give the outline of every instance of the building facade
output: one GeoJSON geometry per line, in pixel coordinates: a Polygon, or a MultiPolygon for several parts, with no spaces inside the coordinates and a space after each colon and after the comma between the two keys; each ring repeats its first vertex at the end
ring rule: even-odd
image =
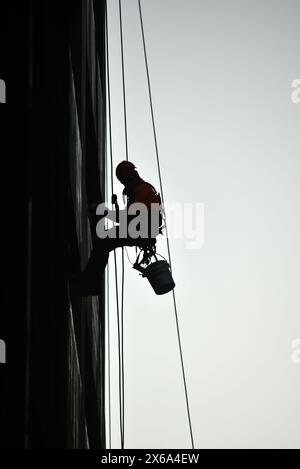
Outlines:
{"type": "Polygon", "coordinates": [[[98,297],[71,297],[69,285],[70,278],[85,266],[93,244],[93,233],[89,221],[87,208],[90,204],[102,202],[105,189],[105,0],[24,0],[21,7],[9,5],[8,20],[16,29],[10,45],[12,53],[3,66],[7,89],[7,103],[10,117],[1,116],[8,126],[5,147],[9,161],[8,173],[16,172],[16,165],[21,169],[14,179],[14,185],[22,178],[21,196],[14,194],[24,208],[25,217],[22,223],[22,236],[15,236],[16,219],[7,211],[13,233],[6,233],[7,246],[12,245],[13,257],[4,266],[7,273],[4,298],[5,306],[0,323],[0,338],[5,342],[7,350],[7,364],[1,364],[2,437],[0,443],[2,447],[34,448],[105,448],[105,329],[104,278],[100,279],[102,294],[98,297]],[[13,293],[18,296],[19,306],[14,305],[13,293]],[[19,105],[19,115],[15,112],[19,105]]]}

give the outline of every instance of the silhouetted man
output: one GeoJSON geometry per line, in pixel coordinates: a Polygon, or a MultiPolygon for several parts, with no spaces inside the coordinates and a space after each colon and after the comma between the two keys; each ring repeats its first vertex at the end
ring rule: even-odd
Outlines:
{"type": "Polygon", "coordinates": [[[97,234],[91,255],[84,272],[71,282],[72,293],[79,296],[98,295],[100,290],[100,282],[101,276],[107,264],[109,256],[109,252],[119,247],[130,246],[137,246],[142,247],[155,244],[157,236],[161,230],[162,223],[161,206],[160,196],[152,185],[142,179],[139,175],[134,164],[128,161],[123,161],[116,167],[116,176],[120,182],[124,185],[123,195],[127,196],[127,207],[121,211],[115,203],[116,210],[110,210],[103,204],[93,206],[92,221],[97,234]],[[105,229],[105,217],[119,224],[108,230],[105,229]],[[97,221],[97,216],[101,218],[97,221]]]}

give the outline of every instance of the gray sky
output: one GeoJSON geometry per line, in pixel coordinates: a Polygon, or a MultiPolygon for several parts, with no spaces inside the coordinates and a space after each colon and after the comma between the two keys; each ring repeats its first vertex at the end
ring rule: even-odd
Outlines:
{"type": "MultiPolygon", "coordinates": [[[[196,448],[300,448],[300,364],[292,361],[292,340],[300,339],[299,298],[300,247],[299,198],[300,106],[291,102],[291,82],[300,76],[299,50],[300,32],[299,24],[300,0],[142,0],[142,5],[166,202],[196,202],[204,204],[204,222],[205,240],[201,250],[187,250],[184,240],[170,240],[180,323],[196,448]]],[[[126,261],[125,320],[125,448],[188,448],[190,443],[171,294],[160,297],[155,295],[149,284],[126,261]]],[[[138,0],[123,0],[125,67],[128,113],[129,159],[136,163],[141,175],[158,187],[158,181],[138,12],[138,0]]],[[[115,163],[125,158],[118,6],[117,0],[109,0],[109,10],[113,135],[115,163]]],[[[117,359],[114,287],[111,269],[112,413],[112,447],[119,447],[117,359]]],[[[159,252],[166,254],[165,240],[159,240],[159,252]]],[[[121,194],[121,186],[116,183],[116,188],[121,194]]]]}

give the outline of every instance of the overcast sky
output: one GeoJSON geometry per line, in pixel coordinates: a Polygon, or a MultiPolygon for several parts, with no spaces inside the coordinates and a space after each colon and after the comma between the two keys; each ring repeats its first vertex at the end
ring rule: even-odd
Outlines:
{"type": "MultiPolygon", "coordinates": [[[[299,290],[300,246],[299,199],[300,141],[299,136],[300,106],[291,102],[291,82],[300,76],[299,48],[300,36],[300,1],[294,0],[142,0],[142,5],[166,203],[202,203],[204,208],[204,242],[200,250],[187,249],[185,240],[170,239],[179,318],[196,448],[300,448],[300,364],[292,360],[292,342],[300,337],[300,297],[299,290]]],[[[190,442],[172,300],[172,295],[156,296],[151,287],[126,261],[125,292],[125,448],[189,448],[190,442]]],[[[148,97],[137,0],[123,0],[125,67],[128,112],[129,156],[143,177],[158,187],[158,179],[148,97]]],[[[109,0],[109,37],[114,155],[115,163],[125,158],[118,4],[118,0],[109,0]]],[[[117,350],[113,276],[111,271],[111,307],[110,311],[112,352],[112,447],[119,447],[117,350]]],[[[165,240],[159,240],[159,251],[166,255],[165,240]]],[[[116,183],[116,189],[121,195],[121,186],[116,183]]],[[[135,251],[129,250],[133,260],[135,251]]]]}

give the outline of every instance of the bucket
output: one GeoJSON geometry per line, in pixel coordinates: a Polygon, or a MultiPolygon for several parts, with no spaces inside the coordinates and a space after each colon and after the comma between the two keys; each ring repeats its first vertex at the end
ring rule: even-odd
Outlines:
{"type": "Polygon", "coordinates": [[[149,281],[152,287],[157,295],[161,295],[169,292],[174,289],[175,285],[170,269],[168,262],[164,260],[160,260],[151,264],[146,267],[143,274],[149,281]]]}

